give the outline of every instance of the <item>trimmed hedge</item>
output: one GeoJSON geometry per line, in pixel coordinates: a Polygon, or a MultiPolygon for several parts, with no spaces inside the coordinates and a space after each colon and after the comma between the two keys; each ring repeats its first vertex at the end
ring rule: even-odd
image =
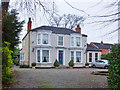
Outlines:
{"type": "Polygon", "coordinates": [[[36,66],[36,63],[32,63],[32,66],[36,66]]]}
{"type": "Polygon", "coordinates": [[[29,65],[20,65],[20,68],[29,68],[29,65]]]}
{"type": "Polygon", "coordinates": [[[60,65],[57,59],[56,60],[54,63],[54,66],[56,67],[60,67],[58,66],[60,65]]]}
{"type": "Polygon", "coordinates": [[[70,67],[73,67],[74,65],[74,61],[72,60],[68,63],[70,67]]]}

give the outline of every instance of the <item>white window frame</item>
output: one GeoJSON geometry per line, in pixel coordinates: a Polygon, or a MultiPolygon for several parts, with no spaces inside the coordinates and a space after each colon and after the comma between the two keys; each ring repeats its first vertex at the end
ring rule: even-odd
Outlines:
{"type": "Polygon", "coordinates": [[[71,37],[70,40],[70,46],[72,47],[76,46],[75,45],[74,42],[75,44],[75,38],[76,37],[71,37]],[[73,38],[73,46],[72,45],[72,38],[73,38]]]}
{"type": "Polygon", "coordinates": [[[37,35],[37,45],[40,45],[51,46],[51,33],[45,32],[38,32],[37,35]],[[43,42],[43,34],[48,34],[48,44],[43,44],[42,40],[43,42]],[[38,44],[38,34],[40,34],[40,44],[38,44]]]}
{"type": "Polygon", "coordinates": [[[64,36],[58,36],[57,39],[57,46],[62,47],[64,46],[64,36]],[[63,45],[59,45],[58,41],[59,43],[59,37],[63,37],[63,45]]]}
{"type": "Polygon", "coordinates": [[[75,58],[78,58],[77,57],[77,52],[81,52],[80,59],[81,57],[81,62],[77,62],[77,59],[76,59],[76,63],[81,63],[82,61],[82,52],[81,51],[77,51],[75,52],[76,56],[75,58]]]}
{"type": "Polygon", "coordinates": [[[42,49],[38,48],[36,50],[36,63],[51,63],[51,49],[41,48],[42,49]],[[43,50],[48,50],[49,52],[49,61],[47,62],[42,62],[42,54],[43,50]],[[40,50],[40,62],[38,62],[37,57],[37,50],[40,50]]]}
{"type": "Polygon", "coordinates": [[[82,35],[74,34],[75,35],[70,35],[70,47],[77,47],[81,48],[82,46],[82,35]],[[76,43],[76,37],[80,37],[80,46],[77,46],[76,43]],[[71,38],[74,37],[74,46],[71,45],[71,38]]]}
{"type": "Polygon", "coordinates": [[[74,63],[83,63],[83,57],[82,50],[70,50],[70,61],[71,59],[71,51],[75,52],[74,53],[74,63]],[[76,52],[81,52],[81,62],[76,62],[76,52]]]}

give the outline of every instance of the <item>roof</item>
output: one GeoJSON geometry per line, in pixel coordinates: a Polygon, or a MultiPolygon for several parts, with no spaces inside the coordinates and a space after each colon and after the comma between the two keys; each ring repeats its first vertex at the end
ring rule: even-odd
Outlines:
{"type": "MultiPolygon", "coordinates": [[[[45,30],[49,31],[47,30],[52,31],[52,33],[58,34],[62,34],[69,35],[73,33],[75,33],[80,34],[78,32],[74,31],[71,29],[58,27],[48,26],[40,26],[42,27],[38,27],[34,29],[29,30],[29,31],[25,36],[31,31],[44,30],[45,30]]],[[[83,34],[82,35],[82,36],[87,37],[87,35],[83,34]]],[[[23,40],[25,38],[24,36],[23,40]]]]}
{"type": "Polygon", "coordinates": [[[102,51],[88,44],[87,45],[87,51],[95,51],[102,52],[102,51]]]}
{"type": "Polygon", "coordinates": [[[114,44],[103,43],[103,46],[101,43],[91,42],[93,44],[99,48],[104,49],[108,49],[112,48],[112,45],[114,44]]]}

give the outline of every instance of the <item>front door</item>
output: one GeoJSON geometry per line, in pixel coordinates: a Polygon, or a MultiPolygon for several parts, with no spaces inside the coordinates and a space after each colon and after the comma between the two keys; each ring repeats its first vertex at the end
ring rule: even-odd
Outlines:
{"type": "Polygon", "coordinates": [[[62,64],[63,64],[63,51],[61,50],[59,50],[58,57],[59,63],[62,64]]]}

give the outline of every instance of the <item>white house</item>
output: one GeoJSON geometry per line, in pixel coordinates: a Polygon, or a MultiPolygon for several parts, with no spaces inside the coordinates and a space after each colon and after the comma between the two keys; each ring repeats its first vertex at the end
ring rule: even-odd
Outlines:
{"type": "Polygon", "coordinates": [[[87,39],[87,35],[81,34],[81,29],[78,24],[76,31],[70,30],[72,29],[63,28],[48,26],[43,26],[33,29],[31,29],[31,27],[32,23],[30,18],[29,17],[28,27],[28,31],[27,33],[22,40],[22,47],[21,54],[22,59],[20,60],[20,64],[23,64],[31,66],[32,63],[35,62],[37,63],[36,67],[53,67],[53,65],[56,59],[58,60],[60,64],[67,66],[70,61],[70,60],[74,60],[74,67],[81,67],[85,65],[86,61],[86,57],[87,39]]]}
{"type": "Polygon", "coordinates": [[[96,48],[95,47],[88,44],[87,45],[87,51],[86,49],[87,53],[87,58],[86,62],[91,63],[97,61],[95,60],[100,60],[101,58],[101,52],[103,51],[96,48]]]}

